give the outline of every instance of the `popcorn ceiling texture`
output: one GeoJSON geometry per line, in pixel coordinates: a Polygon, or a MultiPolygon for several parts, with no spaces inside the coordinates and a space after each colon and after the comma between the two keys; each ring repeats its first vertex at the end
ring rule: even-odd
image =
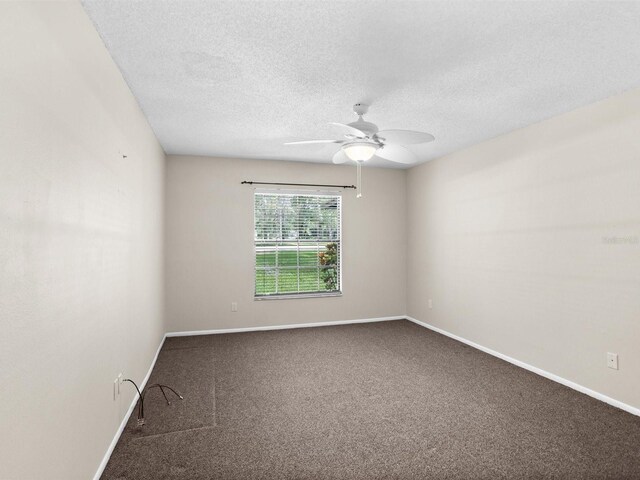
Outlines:
{"type": "MultiPolygon", "coordinates": [[[[607,97],[640,86],[640,2],[289,2],[192,2],[164,1],[115,2],[84,0],[85,7],[167,153],[329,162],[337,146],[283,146],[282,142],[299,139],[332,138],[341,134],[326,123],[355,121],[350,107],[358,101],[372,104],[367,119],[382,128],[399,128],[429,131],[437,137],[434,143],[411,147],[423,162],[607,97]]],[[[371,164],[382,166],[400,166],[375,158],[371,164]]]]}

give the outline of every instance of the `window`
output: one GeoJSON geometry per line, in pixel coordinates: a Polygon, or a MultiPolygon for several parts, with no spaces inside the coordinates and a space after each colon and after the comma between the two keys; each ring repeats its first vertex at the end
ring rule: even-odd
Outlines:
{"type": "Polygon", "coordinates": [[[266,193],[255,193],[254,204],[255,238],[255,298],[333,295],[341,294],[341,197],[337,195],[266,193]]]}

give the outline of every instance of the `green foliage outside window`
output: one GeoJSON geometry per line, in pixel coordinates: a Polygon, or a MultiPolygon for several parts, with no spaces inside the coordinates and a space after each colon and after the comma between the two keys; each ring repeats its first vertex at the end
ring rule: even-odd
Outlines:
{"type": "Polygon", "coordinates": [[[325,284],[327,290],[331,291],[337,289],[338,279],[336,266],[338,257],[338,251],[337,244],[332,242],[326,245],[326,252],[322,252],[318,254],[320,264],[326,267],[321,270],[320,275],[325,284]]]}

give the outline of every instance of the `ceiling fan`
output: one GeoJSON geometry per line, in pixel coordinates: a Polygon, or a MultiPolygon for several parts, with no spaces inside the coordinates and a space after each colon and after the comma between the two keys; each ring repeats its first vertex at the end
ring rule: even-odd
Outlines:
{"type": "Polygon", "coordinates": [[[396,163],[409,164],[417,162],[418,158],[409,150],[402,145],[425,143],[433,141],[435,137],[429,133],[406,130],[384,130],[380,131],[376,125],[363,119],[363,115],[367,113],[369,105],[358,103],[353,106],[354,113],[359,117],[357,121],[347,124],[333,122],[329,124],[340,127],[345,131],[343,140],[311,140],[288,142],[284,145],[319,144],[342,144],[341,148],[333,157],[333,163],[339,164],[352,160],[358,162],[363,162],[372,158],[374,154],[379,157],[396,163]]]}
{"type": "Polygon", "coordinates": [[[340,144],[341,148],[332,158],[333,163],[341,164],[353,159],[357,164],[358,170],[358,197],[361,197],[361,164],[370,159],[375,155],[383,159],[402,164],[412,164],[418,161],[416,155],[402,145],[425,143],[433,141],[434,137],[430,133],[406,130],[384,130],[380,131],[376,125],[363,119],[363,115],[367,113],[369,106],[362,103],[358,103],[353,106],[354,113],[358,116],[358,120],[347,124],[333,122],[329,124],[341,127],[344,131],[345,140],[312,140],[288,142],[284,145],[321,144],[340,144]]]}

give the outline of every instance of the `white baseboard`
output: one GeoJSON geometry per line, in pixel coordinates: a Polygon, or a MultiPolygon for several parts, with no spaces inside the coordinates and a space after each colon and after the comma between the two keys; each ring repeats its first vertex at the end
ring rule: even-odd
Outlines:
{"type": "MultiPolygon", "coordinates": [[[[141,391],[144,389],[154,367],[161,349],[167,337],[232,333],[273,330],[289,329],[338,325],[354,324],[359,323],[369,323],[396,320],[402,320],[407,317],[401,314],[400,316],[384,317],[324,322],[296,324],[233,328],[209,330],[186,331],[172,332],[165,333],[153,359],[146,375],[139,385],[141,391]]],[[[133,411],[139,397],[136,395],[133,400],[102,460],[92,480],[99,480],[121,435],[125,428],[129,418],[133,411]]]]}
{"type": "Polygon", "coordinates": [[[597,399],[634,415],[640,416],[640,409],[629,405],[566,379],[559,376],[493,350],[439,328],[418,320],[409,316],[405,316],[406,319],[416,324],[446,336],[484,352],[539,375],[597,399]]]}
{"type": "Polygon", "coordinates": [[[405,315],[399,316],[383,317],[360,319],[321,322],[294,324],[248,327],[205,330],[186,331],[172,332],[168,332],[165,337],[173,337],[199,335],[221,334],[230,333],[236,333],[260,331],[317,327],[364,323],[368,323],[406,319],[405,315]]]}
{"type": "MultiPolygon", "coordinates": [[[[189,331],[169,332],[165,334],[156,352],[155,356],[145,377],[138,387],[143,390],[155,365],[160,351],[167,337],[173,337],[247,332],[304,328],[378,322],[400,320],[404,319],[453,339],[544,377],[640,417],[640,409],[634,407],[583,386],[531,365],[480,345],[439,328],[405,315],[395,316],[323,322],[234,328],[189,331]]],[[[116,433],[93,479],[99,480],[137,402],[137,396],[135,396],[116,433]]]]}
{"type": "MultiPolygon", "coordinates": [[[[97,470],[92,480],[99,480],[121,435],[125,428],[129,418],[133,411],[138,401],[137,391],[122,421],[97,470]]],[[[154,367],[161,349],[166,338],[166,333],[163,337],[149,368],[145,376],[139,385],[140,391],[143,391],[154,367]]]]}

